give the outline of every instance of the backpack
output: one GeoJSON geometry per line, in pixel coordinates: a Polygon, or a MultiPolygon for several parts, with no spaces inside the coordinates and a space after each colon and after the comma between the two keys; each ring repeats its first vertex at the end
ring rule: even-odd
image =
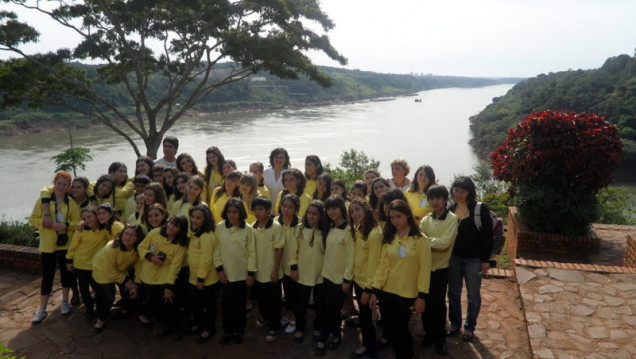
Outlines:
{"type": "MultiPolygon", "coordinates": [[[[500,255],[505,243],[505,237],[503,231],[503,219],[493,212],[494,211],[489,210],[489,214],[491,218],[492,223],[493,235],[493,240],[492,255],[500,255]]],[[[482,202],[477,202],[475,209],[475,213],[474,218],[476,226],[480,230],[482,229],[481,216],[481,208],[482,202]]]]}

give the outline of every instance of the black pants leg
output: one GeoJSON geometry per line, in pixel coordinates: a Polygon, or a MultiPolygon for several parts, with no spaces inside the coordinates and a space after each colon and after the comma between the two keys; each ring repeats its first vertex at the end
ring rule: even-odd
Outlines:
{"type": "Polygon", "coordinates": [[[164,299],[164,293],[167,286],[161,285],[147,285],[148,293],[150,301],[150,305],[154,314],[158,317],[160,323],[165,326],[170,330],[175,329],[178,323],[178,308],[176,298],[176,294],[171,303],[164,299]]]}
{"type": "Polygon", "coordinates": [[[107,319],[111,308],[114,301],[116,292],[116,288],[115,283],[107,283],[103,284],[95,283],[94,286],[96,296],[95,300],[97,309],[97,315],[98,319],[103,321],[107,319]]]}
{"type": "Polygon", "coordinates": [[[293,311],[295,307],[295,304],[297,300],[297,292],[295,288],[296,282],[292,280],[290,276],[284,275],[282,279],[282,284],[285,295],[284,301],[285,309],[289,311],[293,311]]]}
{"type": "Polygon", "coordinates": [[[446,339],[445,332],[447,308],[445,301],[448,281],[448,268],[443,268],[431,272],[430,287],[426,302],[425,311],[422,315],[423,328],[427,336],[433,339],[438,343],[445,343],[446,339]]]}
{"type": "Polygon", "coordinates": [[[409,310],[414,303],[415,298],[405,298],[391,293],[381,292],[380,296],[386,315],[383,319],[385,335],[389,335],[389,339],[393,345],[396,359],[409,359],[413,358],[413,344],[411,334],[409,331],[408,326],[411,314],[409,310]]]}
{"type": "Polygon", "coordinates": [[[94,310],[95,303],[91,295],[90,288],[96,289],[94,283],[92,276],[92,271],[88,270],[75,269],[75,273],[78,280],[78,284],[82,299],[88,313],[94,310]]]}
{"type": "Polygon", "coordinates": [[[345,294],[343,293],[341,284],[336,284],[324,278],[323,288],[324,290],[324,295],[323,299],[324,305],[324,310],[320,337],[318,341],[325,343],[330,335],[331,333],[335,339],[341,338],[340,324],[341,322],[341,312],[345,294]]]}
{"type": "Polygon", "coordinates": [[[356,299],[359,309],[359,320],[362,337],[362,344],[366,349],[367,353],[371,355],[375,355],[377,351],[376,331],[372,319],[372,312],[368,304],[364,305],[361,303],[361,299],[363,292],[362,288],[354,282],[354,289],[356,293],[356,299]]]}
{"type": "Polygon", "coordinates": [[[67,270],[66,263],[66,258],[67,250],[61,250],[56,252],[57,255],[58,265],[60,271],[61,283],[63,288],[72,288],[77,282],[75,274],[67,270]]]}
{"type": "Polygon", "coordinates": [[[226,334],[244,333],[244,329],[246,324],[246,307],[247,289],[245,281],[238,281],[234,282],[229,282],[223,286],[222,299],[222,310],[223,316],[222,320],[223,324],[223,329],[226,334]]]}
{"type": "Polygon", "coordinates": [[[261,316],[267,321],[270,330],[279,331],[281,328],[280,320],[282,312],[281,281],[275,282],[266,282],[264,283],[256,282],[252,290],[255,294],[255,298],[257,302],[261,316]]]}
{"type": "Polygon", "coordinates": [[[195,324],[202,329],[212,333],[215,331],[216,313],[217,309],[216,302],[216,284],[205,286],[200,290],[194,285],[190,284],[188,296],[189,309],[193,315],[195,324]]]}
{"type": "Polygon", "coordinates": [[[294,310],[294,314],[296,321],[296,331],[303,332],[305,331],[307,323],[307,312],[309,301],[311,295],[312,287],[303,285],[297,282],[295,289],[296,289],[296,305],[294,310]]]}

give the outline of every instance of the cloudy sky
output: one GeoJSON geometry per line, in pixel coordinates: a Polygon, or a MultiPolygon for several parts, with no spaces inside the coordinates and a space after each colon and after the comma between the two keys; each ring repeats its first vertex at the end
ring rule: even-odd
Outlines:
{"type": "MultiPolygon", "coordinates": [[[[333,45],[350,60],[348,68],[380,72],[403,73],[430,73],[438,75],[530,77],[538,74],[573,69],[598,68],[608,57],[624,54],[633,55],[636,47],[636,0],[393,0],[321,0],[322,9],[336,22],[336,28],[329,32],[333,45]]],[[[25,18],[39,27],[42,33],[38,49],[50,50],[72,39],[72,35],[53,28],[43,18],[25,18]]],[[[320,64],[333,66],[338,65],[322,56],[311,54],[315,61],[320,64]]]]}

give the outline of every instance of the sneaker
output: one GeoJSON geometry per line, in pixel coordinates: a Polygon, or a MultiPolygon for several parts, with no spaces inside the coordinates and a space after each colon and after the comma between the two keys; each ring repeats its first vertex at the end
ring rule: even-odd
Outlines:
{"type": "Polygon", "coordinates": [[[266,325],[267,325],[267,321],[261,317],[262,318],[257,319],[255,322],[256,326],[258,327],[262,327],[266,325]]]}
{"type": "Polygon", "coordinates": [[[61,315],[64,316],[70,314],[71,310],[69,302],[65,300],[64,299],[61,303],[60,310],[61,315]]]}
{"type": "Polygon", "coordinates": [[[75,294],[73,294],[71,298],[70,303],[73,306],[79,306],[81,304],[80,300],[80,296],[75,294]]]}
{"type": "Polygon", "coordinates": [[[276,340],[278,336],[278,332],[273,330],[270,330],[265,337],[265,340],[268,342],[272,342],[276,340]]]}
{"type": "Polygon", "coordinates": [[[290,321],[285,329],[285,333],[287,334],[291,334],[295,332],[296,330],[296,325],[295,321],[290,321]]]}
{"type": "Polygon", "coordinates": [[[48,315],[46,311],[47,310],[40,310],[36,312],[32,320],[32,324],[38,324],[42,322],[47,316],[48,315]]]}
{"type": "Polygon", "coordinates": [[[290,321],[290,319],[284,316],[281,319],[281,326],[283,326],[287,325],[290,321]]]}

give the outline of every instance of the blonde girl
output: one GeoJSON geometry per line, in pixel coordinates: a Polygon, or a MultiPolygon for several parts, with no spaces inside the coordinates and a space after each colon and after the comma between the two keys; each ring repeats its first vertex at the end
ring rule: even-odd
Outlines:
{"type": "Polygon", "coordinates": [[[406,198],[415,218],[416,222],[420,222],[423,217],[432,212],[432,208],[428,202],[427,197],[427,191],[431,186],[435,184],[436,178],[432,166],[424,165],[418,168],[415,173],[409,189],[405,193],[406,198]]]}
{"type": "Polygon", "coordinates": [[[259,195],[257,183],[257,179],[253,175],[247,174],[241,177],[239,181],[239,187],[240,199],[242,200],[247,212],[247,223],[251,225],[256,221],[256,217],[254,215],[251,209],[251,204],[254,198],[255,198],[259,195]]]}
{"type": "Polygon", "coordinates": [[[258,191],[260,194],[260,196],[268,198],[271,200],[270,192],[265,185],[263,176],[264,168],[263,164],[260,162],[254,162],[249,165],[249,171],[252,175],[256,177],[258,185],[258,191]]]}
{"type": "Polygon", "coordinates": [[[230,198],[236,197],[240,197],[239,186],[238,186],[242,173],[239,171],[234,171],[229,173],[223,181],[221,186],[216,188],[213,193],[210,202],[210,207],[216,219],[217,218],[221,218],[222,213],[226,203],[230,198]]]}

